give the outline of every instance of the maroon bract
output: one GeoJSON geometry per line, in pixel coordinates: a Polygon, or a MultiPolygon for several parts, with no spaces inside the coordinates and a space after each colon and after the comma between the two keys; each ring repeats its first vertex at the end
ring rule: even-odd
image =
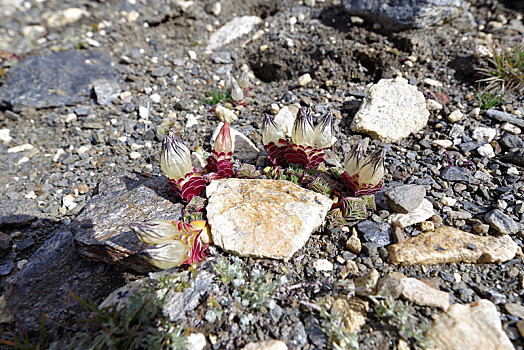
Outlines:
{"type": "Polygon", "coordinates": [[[208,172],[216,173],[219,178],[228,178],[234,175],[232,156],[232,140],[228,123],[224,123],[215,141],[212,153],[206,160],[207,164],[205,168],[208,172]]]}

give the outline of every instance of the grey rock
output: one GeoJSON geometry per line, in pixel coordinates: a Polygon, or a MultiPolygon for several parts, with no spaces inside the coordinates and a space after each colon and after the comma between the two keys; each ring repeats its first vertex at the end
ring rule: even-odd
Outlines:
{"type": "Polygon", "coordinates": [[[509,113],[492,109],[490,109],[486,111],[485,115],[489,117],[499,121],[506,122],[516,125],[520,127],[524,127],[524,119],[520,118],[509,113]]]}
{"type": "Polygon", "coordinates": [[[207,50],[214,50],[223,46],[239,38],[248,33],[257,25],[262,21],[260,17],[254,16],[244,16],[240,17],[236,17],[222,26],[222,27],[213,33],[211,35],[208,42],[207,50]]]}
{"type": "Polygon", "coordinates": [[[211,289],[213,281],[213,275],[206,271],[198,271],[196,278],[191,280],[191,285],[183,290],[178,292],[173,290],[171,290],[164,296],[163,313],[166,316],[173,322],[179,321],[185,319],[185,313],[196,308],[200,304],[201,300],[211,289]]]}
{"type": "Polygon", "coordinates": [[[387,223],[378,223],[367,220],[363,221],[357,225],[357,229],[363,234],[364,241],[374,243],[379,247],[382,247],[391,243],[392,236],[392,232],[391,225],[387,223]]]}
{"type": "Polygon", "coordinates": [[[12,237],[2,232],[0,232],[0,258],[4,257],[8,254],[11,249],[12,245],[12,237]]]}
{"type": "Polygon", "coordinates": [[[162,77],[167,76],[170,72],[171,70],[172,69],[166,66],[161,66],[163,67],[158,67],[152,70],[151,75],[153,77],[162,77]]]}
{"type": "Polygon", "coordinates": [[[232,62],[232,60],[231,53],[228,51],[219,51],[217,52],[213,52],[210,56],[211,59],[214,63],[219,64],[227,64],[232,62]]]}
{"type": "Polygon", "coordinates": [[[0,203],[0,226],[24,226],[29,224],[43,215],[38,208],[36,202],[28,199],[23,198],[21,199],[16,199],[12,200],[8,199],[3,199],[0,203]]]}
{"type": "Polygon", "coordinates": [[[500,144],[505,147],[509,149],[520,149],[524,148],[524,140],[520,137],[515,135],[507,134],[500,139],[500,144]]]}
{"type": "Polygon", "coordinates": [[[397,212],[402,213],[408,213],[416,209],[421,204],[423,200],[426,195],[426,191],[424,186],[418,185],[404,185],[393,188],[385,193],[385,194],[389,201],[391,208],[397,212]]]}
{"type": "Polygon", "coordinates": [[[322,348],[327,344],[327,340],[322,329],[318,320],[312,315],[310,315],[304,320],[305,324],[305,330],[311,342],[317,347],[322,348]]]}
{"type": "Polygon", "coordinates": [[[17,243],[17,250],[19,251],[23,251],[33,246],[35,243],[34,239],[32,237],[28,237],[22,241],[17,243]]]}
{"type": "Polygon", "coordinates": [[[8,305],[21,329],[25,331],[34,331],[39,330],[42,313],[46,313],[46,329],[52,330],[51,337],[56,336],[62,327],[78,318],[86,317],[90,312],[74,299],[69,293],[73,293],[84,300],[99,300],[124,282],[122,274],[106,264],[93,263],[80,258],[74,248],[73,237],[69,227],[65,226],[52,233],[52,237],[41,246],[29,260],[25,267],[8,281],[6,296],[8,305]]]}
{"type": "Polygon", "coordinates": [[[167,179],[163,177],[157,177],[149,179],[132,174],[125,174],[104,180],[99,186],[99,194],[95,196],[86,205],[81,213],[71,225],[71,229],[75,236],[78,252],[89,259],[119,265],[126,269],[130,269],[140,273],[148,272],[155,269],[138,253],[144,246],[130,229],[129,224],[135,222],[140,222],[158,219],[180,219],[183,206],[179,203],[175,204],[168,199],[168,186],[167,179]]]}
{"type": "Polygon", "coordinates": [[[72,105],[90,98],[92,82],[100,78],[110,81],[115,81],[119,79],[118,74],[112,65],[112,59],[106,54],[87,51],[62,51],[45,56],[33,56],[24,60],[10,71],[6,81],[0,88],[1,104],[12,106],[26,106],[40,108],[58,107],[68,105],[72,105]]]}
{"type": "Polygon", "coordinates": [[[429,26],[438,25],[451,20],[460,16],[471,16],[466,8],[466,3],[461,0],[410,0],[406,1],[386,0],[345,0],[341,2],[348,14],[359,16],[381,24],[387,31],[397,31],[410,28],[425,28],[429,26]]]}
{"type": "Polygon", "coordinates": [[[523,166],[524,168],[524,149],[523,151],[522,149],[515,152],[508,154],[505,155],[501,157],[503,161],[505,161],[519,166],[523,166]]]}
{"type": "Polygon", "coordinates": [[[487,209],[481,206],[480,206],[468,201],[464,201],[462,204],[464,209],[469,212],[473,214],[484,213],[488,210],[487,209]]]}
{"type": "Polygon", "coordinates": [[[442,173],[441,172],[440,177],[444,180],[455,182],[471,183],[475,183],[475,179],[473,179],[470,173],[465,169],[460,167],[454,166],[449,166],[451,167],[446,167],[442,173]]]}
{"type": "Polygon", "coordinates": [[[300,349],[307,344],[307,334],[304,325],[299,320],[293,324],[284,326],[281,331],[282,337],[286,344],[290,346],[291,349],[300,349]]]}
{"type": "Polygon", "coordinates": [[[495,209],[485,215],[485,219],[488,224],[494,229],[499,232],[503,234],[511,234],[517,232],[520,226],[509,216],[505,214],[499,209],[495,209]]]}
{"type": "Polygon", "coordinates": [[[93,87],[96,97],[98,104],[103,105],[108,105],[112,103],[112,101],[118,98],[121,91],[122,90],[118,81],[113,79],[114,80],[102,79],[98,79],[93,82],[93,87]]]}
{"type": "Polygon", "coordinates": [[[14,269],[15,265],[13,261],[9,260],[2,265],[0,265],[0,276],[4,276],[9,275],[12,271],[14,269]]]}

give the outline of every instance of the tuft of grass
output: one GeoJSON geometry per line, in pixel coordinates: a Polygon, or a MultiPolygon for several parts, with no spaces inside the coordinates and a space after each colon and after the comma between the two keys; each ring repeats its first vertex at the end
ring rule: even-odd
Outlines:
{"type": "Polygon", "coordinates": [[[211,92],[211,96],[207,98],[202,100],[203,103],[213,106],[223,101],[226,102],[231,102],[233,101],[230,93],[226,91],[222,90],[214,89],[211,92]]]}
{"type": "Polygon", "coordinates": [[[400,336],[407,341],[411,341],[415,349],[426,349],[429,345],[429,339],[424,336],[426,328],[417,324],[417,320],[414,308],[408,303],[394,300],[390,295],[383,296],[379,295],[370,297],[374,305],[374,310],[377,317],[389,320],[391,325],[397,328],[400,336]]]}
{"type": "Polygon", "coordinates": [[[14,340],[0,339],[0,343],[8,346],[11,348],[19,350],[39,350],[48,349],[49,345],[46,335],[45,326],[45,322],[46,316],[44,312],[41,319],[40,329],[38,341],[36,342],[31,341],[29,336],[27,333],[14,340]]]}
{"type": "Polygon", "coordinates": [[[479,71],[484,77],[478,81],[486,86],[482,88],[478,87],[477,96],[480,108],[487,109],[500,105],[503,97],[507,93],[516,90],[520,92],[524,89],[524,45],[520,44],[511,48],[502,50],[498,52],[494,50],[493,57],[488,58],[489,67],[485,68],[480,68],[479,71]]]}

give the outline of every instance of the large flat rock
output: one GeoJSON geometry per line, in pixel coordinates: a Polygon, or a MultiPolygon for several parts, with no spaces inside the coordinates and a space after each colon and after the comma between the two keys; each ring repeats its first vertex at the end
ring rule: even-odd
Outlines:
{"type": "Polygon", "coordinates": [[[425,232],[411,238],[404,242],[394,244],[387,247],[390,261],[395,264],[433,264],[459,262],[476,263],[505,262],[512,259],[516,254],[518,247],[516,243],[507,235],[498,237],[488,236],[480,236],[466,232],[447,226],[443,226],[432,232],[425,232]]]}
{"type": "Polygon", "coordinates": [[[73,223],[72,228],[79,253],[89,259],[118,265],[126,269],[142,273],[150,271],[155,269],[140,255],[136,253],[145,246],[130,229],[129,224],[135,222],[140,222],[158,219],[167,219],[180,220],[183,205],[179,203],[174,203],[169,199],[167,181],[165,177],[156,177],[152,179],[143,178],[133,174],[126,174],[104,180],[99,186],[99,194],[93,197],[73,223]]]}
{"type": "Polygon", "coordinates": [[[332,203],[331,199],[312,191],[300,187],[288,181],[278,180],[235,179],[214,180],[206,189],[208,198],[207,215],[214,243],[223,249],[244,256],[249,256],[282,259],[287,260],[306,243],[310,236],[323,222],[328,211],[331,207],[332,203]]]}
{"type": "Polygon", "coordinates": [[[0,105],[15,106],[24,106],[40,108],[58,107],[68,105],[72,105],[90,98],[93,81],[102,79],[115,84],[119,81],[119,75],[113,66],[114,62],[108,54],[86,51],[62,51],[43,56],[33,56],[26,59],[10,70],[7,80],[0,88],[0,105]]]}

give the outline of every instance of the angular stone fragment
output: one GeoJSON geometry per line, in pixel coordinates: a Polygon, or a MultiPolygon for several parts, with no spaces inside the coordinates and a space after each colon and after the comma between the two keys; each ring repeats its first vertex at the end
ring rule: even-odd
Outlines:
{"type": "Polygon", "coordinates": [[[519,225],[509,216],[505,214],[499,209],[495,209],[485,215],[485,219],[488,224],[494,229],[499,232],[503,234],[509,234],[516,233],[519,229],[519,225]]]}
{"type": "Polygon", "coordinates": [[[244,350],[287,350],[288,348],[286,344],[282,341],[273,339],[273,340],[257,342],[252,342],[247,344],[243,349],[244,350]]]}
{"type": "MultiPolygon", "coordinates": [[[[366,322],[366,316],[369,309],[369,302],[363,298],[357,297],[353,297],[348,300],[345,298],[337,298],[334,302],[332,309],[335,308],[338,313],[342,318],[341,322],[346,331],[353,333],[357,333],[360,329],[366,322]]],[[[331,312],[333,313],[333,309],[331,312]]]]}
{"type": "Polygon", "coordinates": [[[415,278],[405,278],[401,280],[402,293],[400,294],[406,299],[420,306],[433,306],[438,307],[444,310],[448,310],[450,303],[450,295],[447,293],[431,287],[425,283],[415,278]]]}
{"type": "Polygon", "coordinates": [[[73,223],[71,229],[75,236],[75,241],[79,253],[90,259],[118,265],[126,269],[130,269],[142,273],[155,269],[140,255],[136,253],[145,246],[129,228],[130,223],[161,219],[179,220],[183,206],[179,203],[175,204],[168,200],[168,187],[167,180],[163,177],[157,177],[150,180],[133,174],[125,174],[104,180],[99,186],[99,194],[93,197],[73,223]]]}
{"type": "Polygon", "coordinates": [[[118,73],[112,65],[113,61],[108,55],[104,54],[86,51],[61,51],[45,56],[32,56],[24,60],[10,71],[6,81],[0,88],[0,104],[15,106],[26,106],[38,108],[56,107],[74,104],[89,99],[91,94],[91,85],[97,78],[103,78],[109,82],[119,81],[118,73]]]}
{"type": "Polygon", "coordinates": [[[260,17],[254,16],[244,16],[240,17],[236,17],[224,25],[219,29],[213,33],[211,35],[208,41],[207,50],[214,50],[223,46],[244,35],[248,33],[258,24],[262,21],[260,17]]]}
{"type": "Polygon", "coordinates": [[[208,197],[207,215],[214,243],[223,249],[240,255],[281,259],[287,260],[306,243],[311,233],[317,229],[323,222],[328,211],[331,207],[332,203],[331,199],[309,190],[304,189],[290,182],[282,180],[268,180],[240,179],[232,178],[214,181],[205,189],[208,197]]]}
{"type": "Polygon", "coordinates": [[[394,79],[382,79],[370,89],[368,96],[365,98],[361,107],[353,119],[351,126],[351,131],[365,133],[384,142],[394,142],[422,129],[427,124],[429,113],[426,107],[426,102],[423,94],[414,86],[409,85],[406,79],[400,78],[394,79]]]}
{"type": "Polygon", "coordinates": [[[482,299],[477,302],[469,304],[455,304],[450,307],[448,311],[437,316],[431,329],[426,334],[432,344],[432,348],[443,350],[454,350],[458,349],[465,350],[491,349],[504,350],[511,350],[515,348],[506,334],[503,330],[496,306],[492,302],[482,299]]]}
{"type": "Polygon", "coordinates": [[[395,264],[434,264],[456,262],[478,263],[499,262],[504,262],[510,260],[515,256],[518,247],[516,243],[507,235],[499,237],[485,236],[479,236],[472,234],[447,226],[442,226],[432,232],[425,232],[411,238],[404,242],[394,244],[387,247],[390,261],[395,264]]]}
{"type": "Polygon", "coordinates": [[[399,213],[395,213],[389,216],[388,221],[392,224],[397,226],[403,228],[425,221],[432,217],[434,215],[433,206],[431,202],[427,199],[423,199],[422,203],[416,209],[409,213],[405,214],[399,213]]]}
{"type": "Polygon", "coordinates": [[[2,199],[0,202],[0,226],[23,226],[31,224],[35,220],[43,216],[38,208],[37,203],[33,200],[22,198],[13,200],[7,199],[2,199]]]}
{"type": "Polygon", "coordinates": [[[393,188],[385,193],[385,194],[389,201],[390,205],[392,209],[399,213],[408,213],[416,209],[422,202],[426,195],[426,191],[424,186],[418,185],[404,185],[393,188]]]}

